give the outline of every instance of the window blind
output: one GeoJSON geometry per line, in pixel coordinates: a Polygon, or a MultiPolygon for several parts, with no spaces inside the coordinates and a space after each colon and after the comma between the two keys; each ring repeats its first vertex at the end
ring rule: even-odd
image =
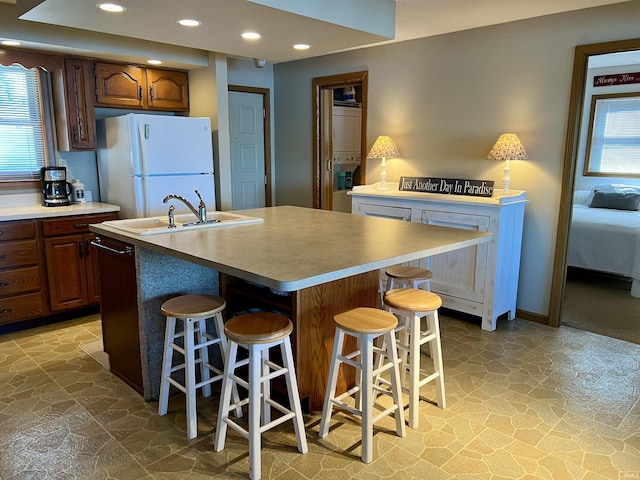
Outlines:
{"type": "Polygon", "coordinates": [[[595,105],[589,161],[589,171],[596,173],[640,174],[640,97],[614,98],[598,99],[595,105]]]}
{"type": "Polygon", "coordinates": [[[39,73],[36,68],[26,69],[20,65],[0,66],[0,181],[11,181],[34,180],[39,178],[40,168],[47,164],[46,139],[45,127],[43,119],[43,103],[42,99],[39,73]]]}

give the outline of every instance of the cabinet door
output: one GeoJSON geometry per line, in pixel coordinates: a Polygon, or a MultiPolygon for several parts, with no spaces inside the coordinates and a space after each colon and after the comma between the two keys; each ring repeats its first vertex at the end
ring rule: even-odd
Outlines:
{"type": "MultiPolygon", "coordinates": [[[[432,291],[474,302],[482,303],[484,299],[487,247],[487,242],[479,245],[453,251],[433,256],[428,259],[429,267],[433,273],[433,278],[431,282],[432,291]]],[[[479,215],[436,211],[422,210],[421,221],[428,224],[488,232],[490,221],[489,217],[479,215]]]]}
{"type": "Polygon", "coordinates": [[[356,211],[352,212],[354,213],[362,215],[386,218],[397,219],[405,221],[411,221],[411,208],[400,207],[380,205],[374,204],[358,203],[357,207],[355,207],[356,211]]]}
{"type": "Polygon", "coordinates": [[[147,104],[146,87],[146,79],[144,73],[144,69],[140,67],[99,63],[95,63],[95,68],[97,95],[96,102],[101,105],[107,106],[129,108],[146,108],[147,104]]]}
{"type": "Polygon", "coordinates": [[[154,69],[147,69],[146,74],[148,105],[149,109],[177,111],[188,111],[189,107],[188,84],[188,76],[187,72],[154,69]]]}
{"type": "Polygon", "coordinates": [[[95,95],[93,87],[93,63],[87,60],[66,58],[64,62],[64,79],[63,83],[64,93],[64,104],[60,104],[56,111],[56,132],[58,136],[58,149],[63,151],[76,150],[96,150],[96,125],[93,107],[95,95]]]}
{"type": "Polygon", "coordinates": [[[100,276],[98,255],[95,247],[91,245],[91,241],[95,239],[95,234],[83,234],[85,264],[86,268],[87,288],[87,299],[89,303],[98,303],[100,300],[100,276]]]}
{"type": "Polygon", "coordinates": [[[132,247],[119,241],[105,237],[101,237],[100,243],[107,248],[94,247],[92,255],[99,260],[101,281],[101,313],[104,348],[109,357],[111,371],[141,394],[144,392],[143,385],[138,322],[137,297],[137,286],[135,264],[135,254],[132,247]]]}
{"type": "Polygon", "coordinates": [[[84,256],[84,235],[78,234],[45,239],[45,252],[50,304],[52,311],[59,311],[87,305],[87,280],[84,256]]]}

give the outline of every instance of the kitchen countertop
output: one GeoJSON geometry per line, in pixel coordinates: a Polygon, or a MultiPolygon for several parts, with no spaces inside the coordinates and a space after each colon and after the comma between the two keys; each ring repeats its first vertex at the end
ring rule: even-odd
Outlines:
{"type": "Polygon", "coordinates": [[[97,202],[86,202],[88,203],[74,204],[68,206],[50,207],[46,207],[36,203],[32,204],[0,206],[0,221],[21,220],[40,218],[48,218],[77,215],[94,214],[117,212],[120,210],[120,206],[97,202]]]}
{"type": "Polygon", "coordinates": [[[294,291],[348,277],[380,268],[486,242],[492,237],[490,233],[444,227],[300,207],[280,206],[239,211],[235,213],[263,218],[263,223],[241,225],[144,236],[129,233],[101,224],[90,225],[91,231],[160,253],[202,265],[224,273],[282,291],[294,291]]]}

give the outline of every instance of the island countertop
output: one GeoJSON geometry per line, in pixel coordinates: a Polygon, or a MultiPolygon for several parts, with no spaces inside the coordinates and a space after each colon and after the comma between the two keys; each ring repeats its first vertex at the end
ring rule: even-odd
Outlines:
{"type": "Polygon", "coordinates": [[[293,206],[280,206],[245,210],[236,213],[263,218],[264,222],[260,223],[141,236],[100,224],[91,225],[91,231],[157,252],[202,265],[224,273],[282,291],[295,291],[392,265],[486,242],[492,237],[490,233],[415,223],[293,206]]]}

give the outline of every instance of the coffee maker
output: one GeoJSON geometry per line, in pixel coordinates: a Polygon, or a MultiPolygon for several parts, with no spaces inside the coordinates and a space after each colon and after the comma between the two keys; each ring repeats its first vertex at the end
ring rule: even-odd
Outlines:
{"type": "Polygon", "coordinates": [[[70,205],[71,184],[66,181],[66,167],[42,167],[41,172],[42,206],[54,206],[61,206],[70,205]]]}

